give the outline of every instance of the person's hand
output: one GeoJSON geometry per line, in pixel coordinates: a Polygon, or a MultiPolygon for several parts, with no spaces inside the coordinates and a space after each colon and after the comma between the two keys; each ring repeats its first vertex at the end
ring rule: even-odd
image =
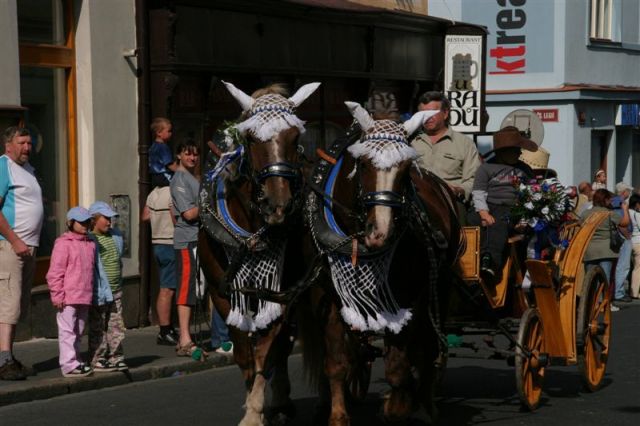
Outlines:
{"type": "Polygon", "coordinates": [[[482,226],[492,226],[496,222],[494,217],[486,210],[482,210],[478,212],[482,222],[482,226]]]}
{"type": "Polygon", "coordinates": [[[63,302],[56,302],[52,304],[57,310],[62,311],[64,309],[65,305],[65,303],[63,302]]]}
{"type": "Polygon", "coordinates": [[[29,248],[22,240],[18,238],[12,244],[12,248],[18,257],[27,257],[31,255],[31,252],[29,248]]]}

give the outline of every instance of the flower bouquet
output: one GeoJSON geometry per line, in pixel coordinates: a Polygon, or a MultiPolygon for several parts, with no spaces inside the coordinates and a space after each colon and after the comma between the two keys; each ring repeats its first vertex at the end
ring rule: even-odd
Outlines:
{"type": "Polygon", "coordinates": [[[550,178],[539,181],[535,180],[524,182],[519,180],[514,183],[518,191],[518,196],[516,202],[511,211],[511,216],[515,223],[519,223],[533,230],[535,234],[535,241],[530,242],[534,245],[534,257],[539,259],[544,248],[550,246],[564,248],[568,246],[568,241],[559,241],[559,228],[562,223],[569,220],[568,213],[571,207],[569,196],[571,189],[566,188],[555,178],[550,178]]]}

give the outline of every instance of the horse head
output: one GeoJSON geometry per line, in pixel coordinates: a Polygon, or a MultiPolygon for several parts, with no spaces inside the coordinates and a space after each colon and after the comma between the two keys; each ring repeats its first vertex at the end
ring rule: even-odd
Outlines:
{"type": "Polygon", "coordinates": [[[356,162],[355,168],[350,176],[358,179],[359,195],[366,209],[366,216],[364,242],[368,248],[376,249],[383,248],[394,232],[394,223],[398,213],[407,204],[405,191],[409,183],[409,169],[418,155],[408,142],[408,137],[437,111],[419,111],[412,118],[401,124],[394,120],[388,119],[374,120],[362,106],[353,102],[345,102],[351,113],[362,128],[363,135],[359,141],[349,147],[348,151],[356,162]]]}
{"type": "Polygon", "coordinates": [[[257,189],[256,201],[261,215],[268,225],[278,225],[283,224],[288,214],[294,210],[296,191],[301,188],[301,173],[298,161],[298,136],[305,131],[303,122],[295,114],[295,109],[315,91],[321,83],[312,83],[302,86],[291,98],[286,98],[276,85],[260,90],[249,96],[230,83],[224,82],[225,86],[242,107],[245,120],[235,126],[245,136],[248,142],[247,148],[253,183],[257,189]]]}

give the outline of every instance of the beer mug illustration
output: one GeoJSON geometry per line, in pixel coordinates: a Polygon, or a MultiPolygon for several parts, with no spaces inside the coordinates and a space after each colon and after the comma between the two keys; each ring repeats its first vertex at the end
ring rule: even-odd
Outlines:
{"type": "Polygon", "coordinates": [[[473,90],[472,79],[475,78],[478,72],[478,65],[477,61],[472,60],[471,54],[455,54],[452,59],[452,76],[450,90],[473,90]],[[473,73],[471,72],[473,67],[473,73]]]}

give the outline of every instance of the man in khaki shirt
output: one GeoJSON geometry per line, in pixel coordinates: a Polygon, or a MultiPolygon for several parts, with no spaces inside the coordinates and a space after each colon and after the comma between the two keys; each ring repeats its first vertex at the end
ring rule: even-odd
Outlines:
{"type": "Polygon", "coordinates": [[[441,112],[428,119],[424,126],[423,131],[416,136],[411,143],[420,156],[419,163],[422,168],[432,172],[447,182],[459,198],[465,200],[470,197],[476,170],[481,164],[475,144],[469,137],[449,129],[448,125],[450,106],[449,100],[439,92],[427,92],[421,96],[418,107],[419,111],[428,110],[437,110],[441,112]]]}

